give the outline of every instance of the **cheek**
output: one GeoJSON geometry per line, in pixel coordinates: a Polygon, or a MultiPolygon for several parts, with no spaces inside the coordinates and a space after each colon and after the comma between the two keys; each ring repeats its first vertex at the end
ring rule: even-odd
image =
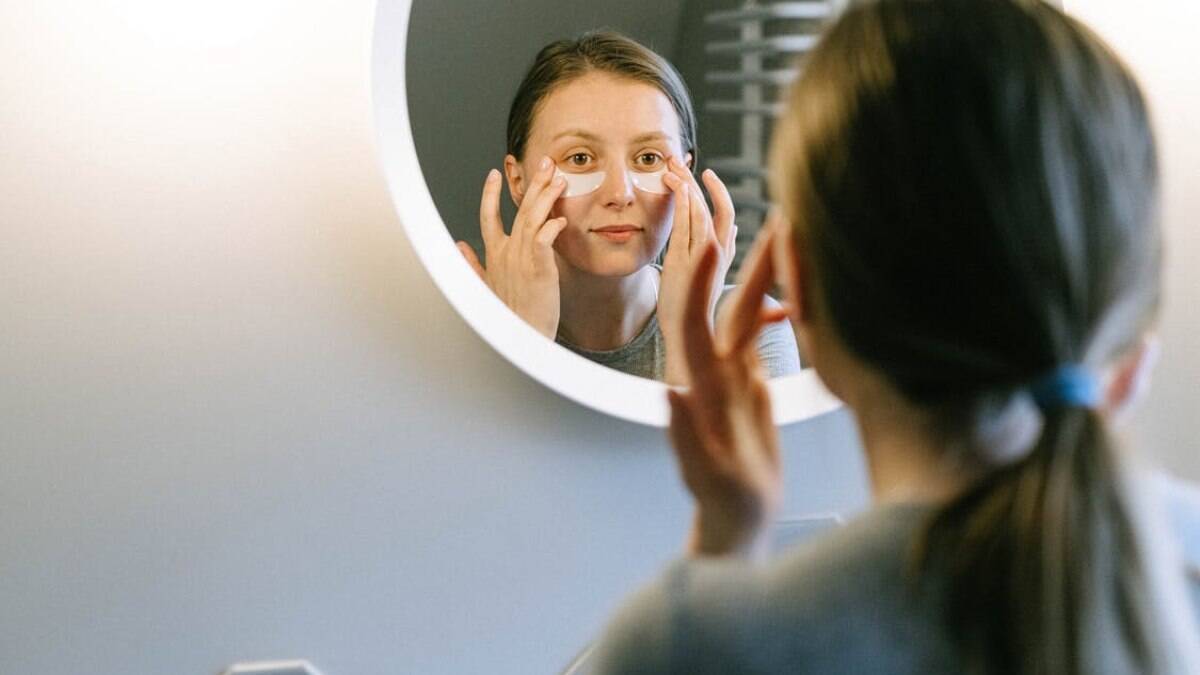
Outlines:
{"type": "Polygon", "coordinates": [[[646,212],[647,226],[653,233],[653,238],[659,245],[664,244],[669,236],[673,218],[673,195],[644,194],[643,202],[646,212]]]}
{"type": "Polygon", "coordinates": [[[591,201],[588,196],[579,196],[575,197],[562,199],[557,200],[551,211],[551,217],[555,218],[560,217],[566,217],[569,226],[577,226],[583,223],[591,201]]]}
{"type": "Polygon", "coordinates": [[[641,201],[646,211],[648,224],[661,229],[670,227],[673,211],[673,197],[668,194],[664,195],[649,193],[641,193],[641,201]]]}

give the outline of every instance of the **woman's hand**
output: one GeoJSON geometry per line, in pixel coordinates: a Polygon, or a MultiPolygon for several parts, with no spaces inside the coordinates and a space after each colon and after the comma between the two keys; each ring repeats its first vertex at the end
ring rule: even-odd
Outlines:
{"type": "Polygon", "coordinates": [[[548,158],[544,158],[523,197],[510,234],[506,236],[500,214],[501,174],[494,168],[488,175],[483,191],[480,213],[480,226],[485,246],[487,265],[485,270],[471,246],[464,242],[457,242],[458,248],[478,275],[503,302],[527,323],[552,340],[556,337],[560,314],[560,296],[558,272],[552,244],[568,223],[565,218],[547,219],[554,204],[565,188],[565,179],[554,179],[554,163],[548,158]]]}
{"type": "Polygon", "coordinates": [[[777,432],[772,419],[769,395],[755,347],[756,337],[765,324],[787,318],[787,308],[764,309],[763,298],[772,283],[771,228],[765,228],[748,256],[734,296],[723,306],[715,336],[709,320],[712,287],[721,263],[719,249],[712,241],[705,246],[691,275],[681,323],[687,379],[691,384],[689,391],[669,390],[668,396],[672,414],[669,431],[685,483],[697,501],[697,509],[688,546],[689,555],[755,554],[764,551],[766,527],[783,497],[777,432]]]}
{"type": "Polygon", "coordinates": [[[685,386],[688,382],[682,352],[684,348],[682,336],[676,328],[681,325],[690,272],[710,242],[716,242],[717,260],[712,270],[711,291],[706,307],[708,321],[711,322],[717,301],[723,291],[725,277],[735,253],[736,231],[733,202],[723,182],[710,170],[703,172],[703,180],[713,201],[715,214],[710,213],[699,185],[688,169],[674,158],[670,158],[663,182],[674,194],[674,209],[672,229],[665,255],[658,306],[658,315],[666,346],[665,378],[668,384],[685,386]]]}

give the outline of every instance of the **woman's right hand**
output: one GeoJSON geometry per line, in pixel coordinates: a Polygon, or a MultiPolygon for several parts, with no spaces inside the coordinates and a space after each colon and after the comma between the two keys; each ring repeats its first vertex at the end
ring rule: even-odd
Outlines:
{"type": "Polygon", "coordinates": [[[658,317],[666,347],[665,381],[670,385],[684,385],[688,383],[683,355],[684,343],[680,328],[691,271],[711,240],[717,242],[718,264],[712,271],[713,277],[707,311],[711,322],[719,298],[724,290],[726,275],[735,254],[736,231],[734,204],[727,188],[712,170],[704,171],[702,178],[713,201],[714,210],[710,212],[699,184],[686,165],[671,157],[668,161],[669,172],[663,176],[663,183],[674,193],[672,229],[664,257],[658,307],[658,317]]]}
{"type": "Polygon", "coordinates": [[[560,296],[558,272],[553,247],[554,241],[567,225],[566,218],[548,219],[551,209],[565,188],[565,180],[561,177],[554,179],[554,163],[547,157],[542,160],[522,199],[510,234],[506,235],[500,213],[500,200],[502,185],[500,172],[494,169],[488,174],[483,191],[480,212],[480,224],[487,264],[485,269],[469,244],[459,241],[457,246],[469,264],[494,293],[523,320],[551,340],[556,336],[560,314],[560,296]]]}
{"type": "Polygon", "coordinates": [[[709,303],[719,260],[719,248],[710,240],[690,276],[681,326],[689,390],[668,390],[671,413],[669,433],[685,483],[696,499],[696,511],[688,546],[689,554],[696,556],[738,554],[752,556],[764,551],[766,527],[783,498],[779,446],[766,380],[756,351],[755,338],[766,324],[786,319],[786,308],[764,308],[763,300],[774,278],[771,242],[774,228],[765,227],[745,261],[734,296],[722,307],[715,334],[710,323],[709,303]]]}

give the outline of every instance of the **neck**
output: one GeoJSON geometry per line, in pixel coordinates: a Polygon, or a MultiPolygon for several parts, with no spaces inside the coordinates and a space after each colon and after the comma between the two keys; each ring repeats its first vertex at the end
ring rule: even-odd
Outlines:
{"type": "Polygon", "coordinates": [[[949,499],[966,488],[974,474],[970,469],[952,459],[953,453],[946,450],[944,438],[938,434],[930,414],[912,405],[894,393],[877,390],[862,396],[852,405],[865,451],[870,473],[874,501],[878,503],[917,502],[935,503],[949,499]]]}
{"type": "Polygon", "coordinates": [[[656,310],[657,300],[658,271],[647,265],[629,276],[606,277],[589,274],[571,266],[559,257],[559,265],[561,314],[558,333],[571,344],[587,350],[600,351],[616,349],[626,344],[639,334],[656,310]]]}

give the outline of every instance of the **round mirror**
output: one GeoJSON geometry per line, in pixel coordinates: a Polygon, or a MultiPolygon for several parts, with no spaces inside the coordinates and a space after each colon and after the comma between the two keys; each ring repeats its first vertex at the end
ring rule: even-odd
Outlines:
{"type": "MultiPolygon", "coordinates": [[[[696,0],[577,2],[538,0],[502,8],[482,0],[379,0],[374,32],[372,67],[375,120],[383,166],[400,219],[422,263],[448,300],[481,337],[512,363],[553,390],[588,407],[634,422],[664,426],[669,418],[664,389],[671,380],[669,341],[656,320],[668,303],[663,287],[671,281],[670,236],[678,219],[675,192],[692,181],[706,197],[705,208],[691,221],[724,238],[728,285],[766,213],[764,153],[781,88],[795,76],[794,57],[811,45],[838,2],[778,2],[767,5],[696,0]],[[700,176],[710,168],[724,187],[700,176]]],[[[770,379],[775,420],[782,425],[821,414],[840,405],[804,365],[788,323],[766,327],[757,345],[770,379]]]]}

